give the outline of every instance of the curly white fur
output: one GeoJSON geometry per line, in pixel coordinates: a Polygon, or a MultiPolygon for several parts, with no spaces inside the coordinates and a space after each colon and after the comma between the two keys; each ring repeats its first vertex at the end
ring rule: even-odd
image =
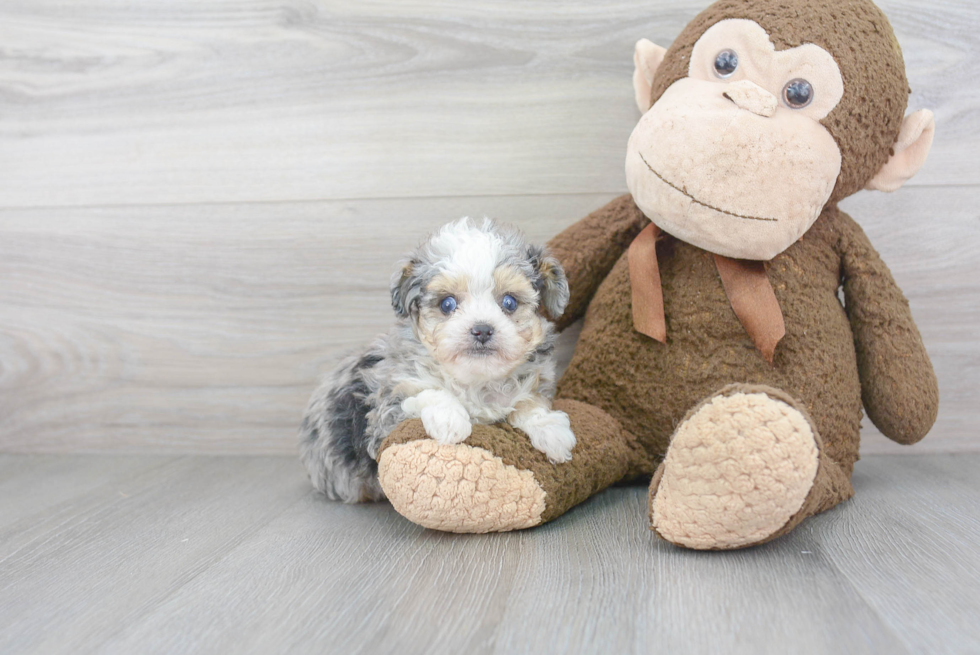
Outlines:
{"type": "Polygon", "coordinates": [[[421,245],[392,280],[392,302],[399,319],[388,333],[377,338],[366,350],[345,360],[313,394],[301,428],[300,452],[315,487],[331,498],[353,503],[385,497],[378,483],[376,459],[381,442],[403,419],[420,417],[428,435],[441,443],[460,443],[470,435],[473,423],[489,424],[506,420],[529,435],[532,445],[557,462],[567,461],[576,442],[565,414],[549,409],[555,387],[554,330],[547,316],[559,317],[568,299],[568,287],[561,266],[542,249],[526,243],[520,231],[499,226],[488,219],[473,221],[464,218],[442,228],[421,245]],[[456,306],[447,313],[443,301],[451,295],[456,306]],[[478,327],[489,331],[489,339],[477,340],[478,327]],[[516,308],[505,307],[504,295],[516,301],[516,308]]]}

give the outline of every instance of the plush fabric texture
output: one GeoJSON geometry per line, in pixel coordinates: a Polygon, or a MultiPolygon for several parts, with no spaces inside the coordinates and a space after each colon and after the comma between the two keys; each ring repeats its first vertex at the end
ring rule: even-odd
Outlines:
{"type": "MultiPolygon", "coordinates": [[[[714,260],[725,291],[733,310],[761,354],[772,365],[776,345],[785,333],[783,317],[773,291],[763,262],[731,259],[715,253],[714,260]]],[[[656,242],[662,233],[655,224],[651,223],[643,229],[630,246],[627,255],[630,279],[633,326],[636,331],[662,343],[666,343],[666,329],[661,282],[656,254],[656,242]]]]}
{"type": "Polygon", "coordinates": [[[598,287],[638,234],[650,221],[642,213],[629,195],[624,195],[593,212],[550,240],[549,248],[562,254],[558,257],[565,269],[570,291],[570,297],[563,315],[554,322],[559,332],[583,316],[598,287]]]}
{"type": "Polygon", "coordinates": [[[921,109],[910,114],[904,119],[898,139],[892,149],[894,151],[887,163],[866,185],[865,189],[892,192],[897,190],[915,175],[925,162],[931,149],[935,134],[935,122],[933,113],[927,109],[921,109]]]}
{"type": "Polygon", "coordinates": [[[639,233],[630,246],[628,252],[628,263],[632,292],[631,301],[634,328],[640,333],[662,343],[666,343],[666,330],[661,283],[656,255],[656,242],[662,232],[655,224],[651,223],[639,233]]]}
{"type": "MultiPolygon", "coordinates": [[[[849,478],[858,454],[862,383],[873,421],[879,415],[898,418],[879,426],[885,434],[905,444],[922,437],[934,419],[938,398],[934,376],[904,297],[859,227],[837,208],[828,208],[803,239],[771,262],[768,275],[786,320],[786,335],[780,342],[771,367],[760,354],[732,310],[711,254],[666,235],[658,244],[667,324],[667,344],[661,344],[633,330],[625,237],[645,227],[628,196],[617,199],[559,235],[548,247],[562,261],[574,260],[575,233],[582,231],[587,249],[605,259],[609,254],[599,241],[597,219],[605,220],[624,249],[608,274],[597,266],[590,277],[578,274],[582,287],[597,287],[574,358],[559,385],[557,408],[568,413],[578,440],[570,463],[555,465],[532,447],[524,434],[506,425],[477,426],[465,445],[499,460],[500,466],[529,472],[546,496],[540,522],[551,520],[605,487],[632,476],[653,474],[666,452],[674,430],[696,406],[732,382],[764,385],[770,395],[801,409],[823,437],[821,455],[829,480],[795,519],[800,520],[850,497],[849,478]],[[845,312],[836,293],[843,280],[850,313],[845,312]]],[[[395,500],[402,485],[431,499],[445,479],[441,469],[419,469],[417,464],[410,474],[381,479],[387,495],[395,500]]],[[[420,523],[457,531],[475,523],[449,502],[438,508],[427,499],[420,514],[405,511],[420,523]]],[[[426,437],[419,421],[408,421],[389,436],[380,450],[426,437]]],[[[523,493],[527,478],[511,477],[496,491],[504,496],[523,493]]],[[[511,520],[494,520],[480,529],[514,529],[511,520]]],[[[473,507],[483,508],[484,500],[468,496],[472,501],[473,507]]]]}
{"type": "MultiPolygon", "coordinates": [[[[869,0],[719,0],[688,25],[664,56],[651,82],[653,102],[688,72],[691,48],[707,28],[726,18],[754,20],[770,34],[778,51],[813,42],[833,55],[844,83],[844,98],[822,121],[839,146],[843,161],[833,194],[808,230],[763,266],[783,316],[785,333],[777,343],[771,364],[760,352],[733,310],[712,254],[666,232],[655,244],[667,338],[662,344],[634,329],[628,247],[650,223],[630,195],[619,197],[554,237],[548,247],[564,267],[572,294],[564,316],[557,321],[559,330],[585,314],[584,326],[573,358],[558,385],[555,407],[567,412],[578,441],[570,462],[554,465],[532,447],[524,434],[505,425],[477,426],[464,445],[448,446],[509,473],[495,475],[497,493],[516,498],[536,486],[545,494],[540,522],[551,520],[605,487],[636,476],[653,475],[651,494],[654,528],[687,547],[734,548],[776,538],[816,513],[830,508],[853,495],[850,479],[858,453],[862,403],[881,432],[898,443],[913,443],[927,434],[938,412],[938,383],[904,295],[859,226],[837,208],[836,201],[862,188],[889,158],[901,128],[908,92],[900,50],[885,17],[869,0]],[[739,505],[769,513],[758,520],[739,514],[739,505]],[[689,519],[702,510],[711,520],[689,519]],[[743,481],[761,493],[755,498],[743,481]]],[[[401,478],[381,485],[391,498],[407,486],[432,498],[447,474],[407,455],[401,478]]],[[[476,496],[465,492],[462,500],[424,505],[433,523],[454,530],[478,510],[458,508],[476,496]]],[[[426,438],[419,424],[409,422],[396,429],[382,445],[382,461],[390,448],[426,438]]],[[[641,49],[640,58],[652,67],[660,55],[653,47],[641,49]]],[[[509,529],[507,521],[494,519],[480,529],[509,529]]],[[[459,459],[451,450],[438,458],[459,459]]]]}
{"type": "MultiPolygon", "coordinates": [[[[773,367],[760,355],[732,309],[711,254],[667,235],[657,244],[667,326],[667,344],[658,344],[631,328],[630,285],[626,257],[622,255],[599,287],[589,307],[575,354],[558,387],[558,396],[591,403],[611,414],[651,452],[663,457],[674,429],[692,407],[733,381],[767,385],[782,389],[800,401],[814,419],[821,434],[836,436],[829,450],[849,468],[857,458],[858,431],[861,417],[860,390],[852,334],[837,296],[841,261],[835,249],[843,228],[838,214],[832,213],[816,222],[807,235],[770,263],[768,274],[785,320],[786,333],[776,349],[773,367]]],[[[551,250],[561,261],[565,252],[554,242],[551,250]]]]}
{"type": "Polygon", "coordinates": [[[553,408],[567,413],[578,439],[571,462],[555,464],[532,446],[524,433],[506,424],[474,425],[473,432],[463,444],[441,446],[428,439],[420,420],[402,422],[382,444],[379,457],[379,474],[384,491],[399,512],[420,525],[456,532],[484,532],[516,529],[551,520],[604,488],[652,468],[645,452],[617,421],[597,408],[573,401],[558,401],[553,408]],[[521,504],[520,499],[538,496],[528,481],[541,490],[544,506],[521,504]],[[412,443],[425,444],[416,449],[405,450],[404,446],[412,443]],[[504,508],[509,503],[517,503],[516,507],[504,508]],[[481,465],[478,472],[471,462],[481,465]]]}
{"type": "MultiPolygon", "coordinates": [[[[858,455],[863,379],[870,416],[887,436],[905,444],[919,440],[934,420],[939,398],[934,374],[903,294],[858,225],[835,207],[827,208],[804,238],[771,261],[767,272],[784,317],[786,333],[775,350],[774,364],[770,367],[754,345],[731,308],[711,254],[668,236],[657,243],[667,327],[667,344],[660,344],[632,330],[631,289],[625,252],[600,284],[585,317],[585,324],[573,358],[558,387],[558,396],[592,404],[612,415],[653,455],[665,454],[671,433],[690,409],[731,382],[762,384],[783,390],[800,403],[824,437],[827,454],[849,474],[858,455]],[[841,305],[837,292],[843,281],[849,314],[841,305]]],[[[561,261],[566,255],[563,243],[573,243],[578,223],[550,243],[551,250],[561,261]]],[[[620,198],[607,205],[630,217],[633,212],[620,198]]]]}
{"type": "Polygon", "coordinates": [[[379,457],[379,480],[388,493],[388,498],[397,511],[419,525],[445,531],[475,533],[528,528],[540,523],[545,507],[545,493],[535,480],[533,473],[506,464],[486,450],[463,445],[442,445],[430,439],[423,438],[389,446],[379,457]]]}
{"type": "Polygon", "coordinates": [[[738,548],[763,542],[784,527],[801,509],[816,479],[819,465],[819,439],[808,418],[778,391],[759,387],[756,391],[733,385],[703,403],[682,422],[675,433],[655,485],[651,485],[650,510],[651,528],[664,539],[689,548],[704,549],[738,548]]]}
{"type": "MultiPolygon", "coordinates": [[[[760,541],[745,545],[755,545],[773,540],[788,533],[805,519],[818,513],[832,508],[838,504],[851,498],[854,494],[849,473],[845,473],[826,453],[821,436],[814,430],[813,437],[818,450],[819,459],[816,473],[806,498],[799,509],[782,527],[760,541]]],[[[815,424],[804,408],[797,403],[793,398],[779,390],[763,385],[732,384],[721,391],[718,395],[749,394],[764,394],[789,406],[801,413],[813,430],[815,424]]],[[[665,467],[662,464],[650,485],[650,498],[651,504],[655,496],[665,467]]],[[[709,548],[713,550],[725,549],[729,547],[721,545],[709,548]]],[[[692,415],[700,408],[695,408],[688,415],[692,415]]]]}
{"type": "Polygon", "coordinates": [[[767,31],[778,51],[810,43],[816,44],[829,52],[838,63],[845,86],[864,90],[859,94],[845,94],[841,102],[822,122],[840,146],[843,163],[830,203],[834,203],[863,188],[888,159],[901,127],[910,91],[900,48],[885,14],[869,0],[722,0],[711,5],[685,27],[669,49],[654,79],[651,99],[654,103],[675,82],[687,76],[691,51],[699,36],[717,22],[727,19],[745,19],[755,21],[767,31]]]}
{"type": "Polygon", "coordinates": [[[729,89],[723,94],[728,98],[738,107],[764,117],[772,117],[778,105],[776,97],[769,94],[760,94],[755,92],[755,83],[746,80],[731,83],[729,89]]]}
{"type": "Polygon", "coordinates": [[[724,288],[733,310],[756,347],[767,361],[772,365],[776,346],[786,332],[782,313],[768,277],[765,264],[758,261],[736,260],[714,254],[714,260],[724,288]]]}
{"type": "Polygon", "coordinates": [[[788,80],[800,74],[813,85],[816,94],[806,106],[786,113],[801,114],[815,120],[823,119],[836,107],[844,93],[844,84],[839,67],[832,54],[814,43],[805,43],[799,46],[778,50],[769,33],[758,23],[744,19],[726,19],[710,27],[698,40],[692,49],[689,75],[706,81],[719,82],[714,65],[717,53],[725,49],[734,48],[739,57],[737,68],[725,86],[725,93],[736,105],[758,114],[772,116],[780,104],[783,87],[788,80]],[[757,83],[768,92],[762,96],[765,100],[763,107],[751,106],[759,100],[757,83]]]}
{"type": "Polygon", "coordinates": [[[635,98],[638,108],[642,111],[646,111],[650,106],[650,97],[654,75],[654,72],[661,62],[666,51],[663,47],[655,44],[646,39],[641,39],[637,44],[634,55],[634,84],[635,98]]]}
{"type": "Polygon", "coordinates": [[[923,439],[936,420],[939,405],[938,382],[905,297],[863,231],[844,214],[840,213],[853,227],[842,234],[838,247],[841,255],[843,290],[846,310],[853,333],[864,405],[872,421],[885,436],[901,444],[911,444],[923,439]]]}
{"type": "Polygon", "coordinates": [[[820,123],[844,95],[841,74],[830,53],[811,43],[777,52],[764,29],[752,20],[729,19],[713,25],[693,47],[689,77],[674,82],[639,120],[628,141],[625,168],[628,188],[640,209],[666,232],[699,247],[728,257],[766,261],[784,250],[809,229],[831,197],[841,170],[841,153],[833,135],[820,123]],[[814,85],[813,101],[798,110],[779,106],[783,87],[793,76],[805,74],[814,85]],[[715,54],[730,46],[742,54],[732,81],[720,82],[714,71],[715,54]]]}

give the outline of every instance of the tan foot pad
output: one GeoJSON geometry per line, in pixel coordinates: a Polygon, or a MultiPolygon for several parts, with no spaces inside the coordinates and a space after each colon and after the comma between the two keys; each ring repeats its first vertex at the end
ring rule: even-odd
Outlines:
{"type": "Polygon", "coordinates": [[[464,444],[442,445],[429,438],[388,446],[379,457],[379,477],[382,488],[396,510],[411,521],[428,528],[451,532],[478,533],[516,530],[538,525],[545,508],[545,493],[535,480],[531,472],[508,465],[488,451],[464,444]]]}
{"type": "Polygon", "coordinates": [[[818,472],[819,452],[813,430],[806,417],[797,409],[764,393],[737,393],[716,396],[701,407],[677,429],[663,463],[662,474],[651,501],[651,526],[663,539],[693,549],[729,549],[760,543],[774,536],[801,509],[818,472]]]}

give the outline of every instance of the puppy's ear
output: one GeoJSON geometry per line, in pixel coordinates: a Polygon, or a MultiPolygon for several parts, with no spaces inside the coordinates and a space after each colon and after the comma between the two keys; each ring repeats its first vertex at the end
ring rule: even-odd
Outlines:
{"type": "Polygon", "coordinates": [[[392,307],[399,316],[406,317],[412,313],[413,309],[417,309],[422,290],[422,279],[417,273],[419,261],[411,260],[404,264],[401,270],[393,275],[391,282],[391,295],[392,307]]]}
{"type": "Polygon", "coordinates": [[[547,253],[544,249],[537,246],[528,246],[528,257],[535,271],[534,286],[541,298],[541,306],[551,320],[557,320],[563,313],[569,300],[569,288],[565,273],[559,261],[547,253]]]}

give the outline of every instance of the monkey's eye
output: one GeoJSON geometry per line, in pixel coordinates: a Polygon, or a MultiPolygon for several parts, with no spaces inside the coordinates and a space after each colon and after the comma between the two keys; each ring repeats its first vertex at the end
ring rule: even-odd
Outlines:
{"type": "Polygon", "coordinates": [[[714,65],[715,74],[721,78],[728,78],[735,72],[738,66],[738,56],[736,52],[730,49],[726,49],[718,53],[715,60],[714,65]]]}
{"type": "Polygon", "coordinates": [[[803,108],[812,102],[814,94],[812,86],[807,80],[797,78],[787,83],[783,91],[783,99],[788,106],[795,109],[803,108]]]}
{"type": "Polygon", "coordinates": [[[514,312],[517,308],[518,303],[516,299],[512,296],[508,294],[502,297],[501,304],[502,308],[507,312],[510,313],[514,312]]]}
{"type": "Polygon", "coordinates": [[[456,299],[452,296],[447,296],[441,301],[440,305],[440,309],[444,314],[448,315],[452,313],[457,307],[457,303],[456,299]]]}

